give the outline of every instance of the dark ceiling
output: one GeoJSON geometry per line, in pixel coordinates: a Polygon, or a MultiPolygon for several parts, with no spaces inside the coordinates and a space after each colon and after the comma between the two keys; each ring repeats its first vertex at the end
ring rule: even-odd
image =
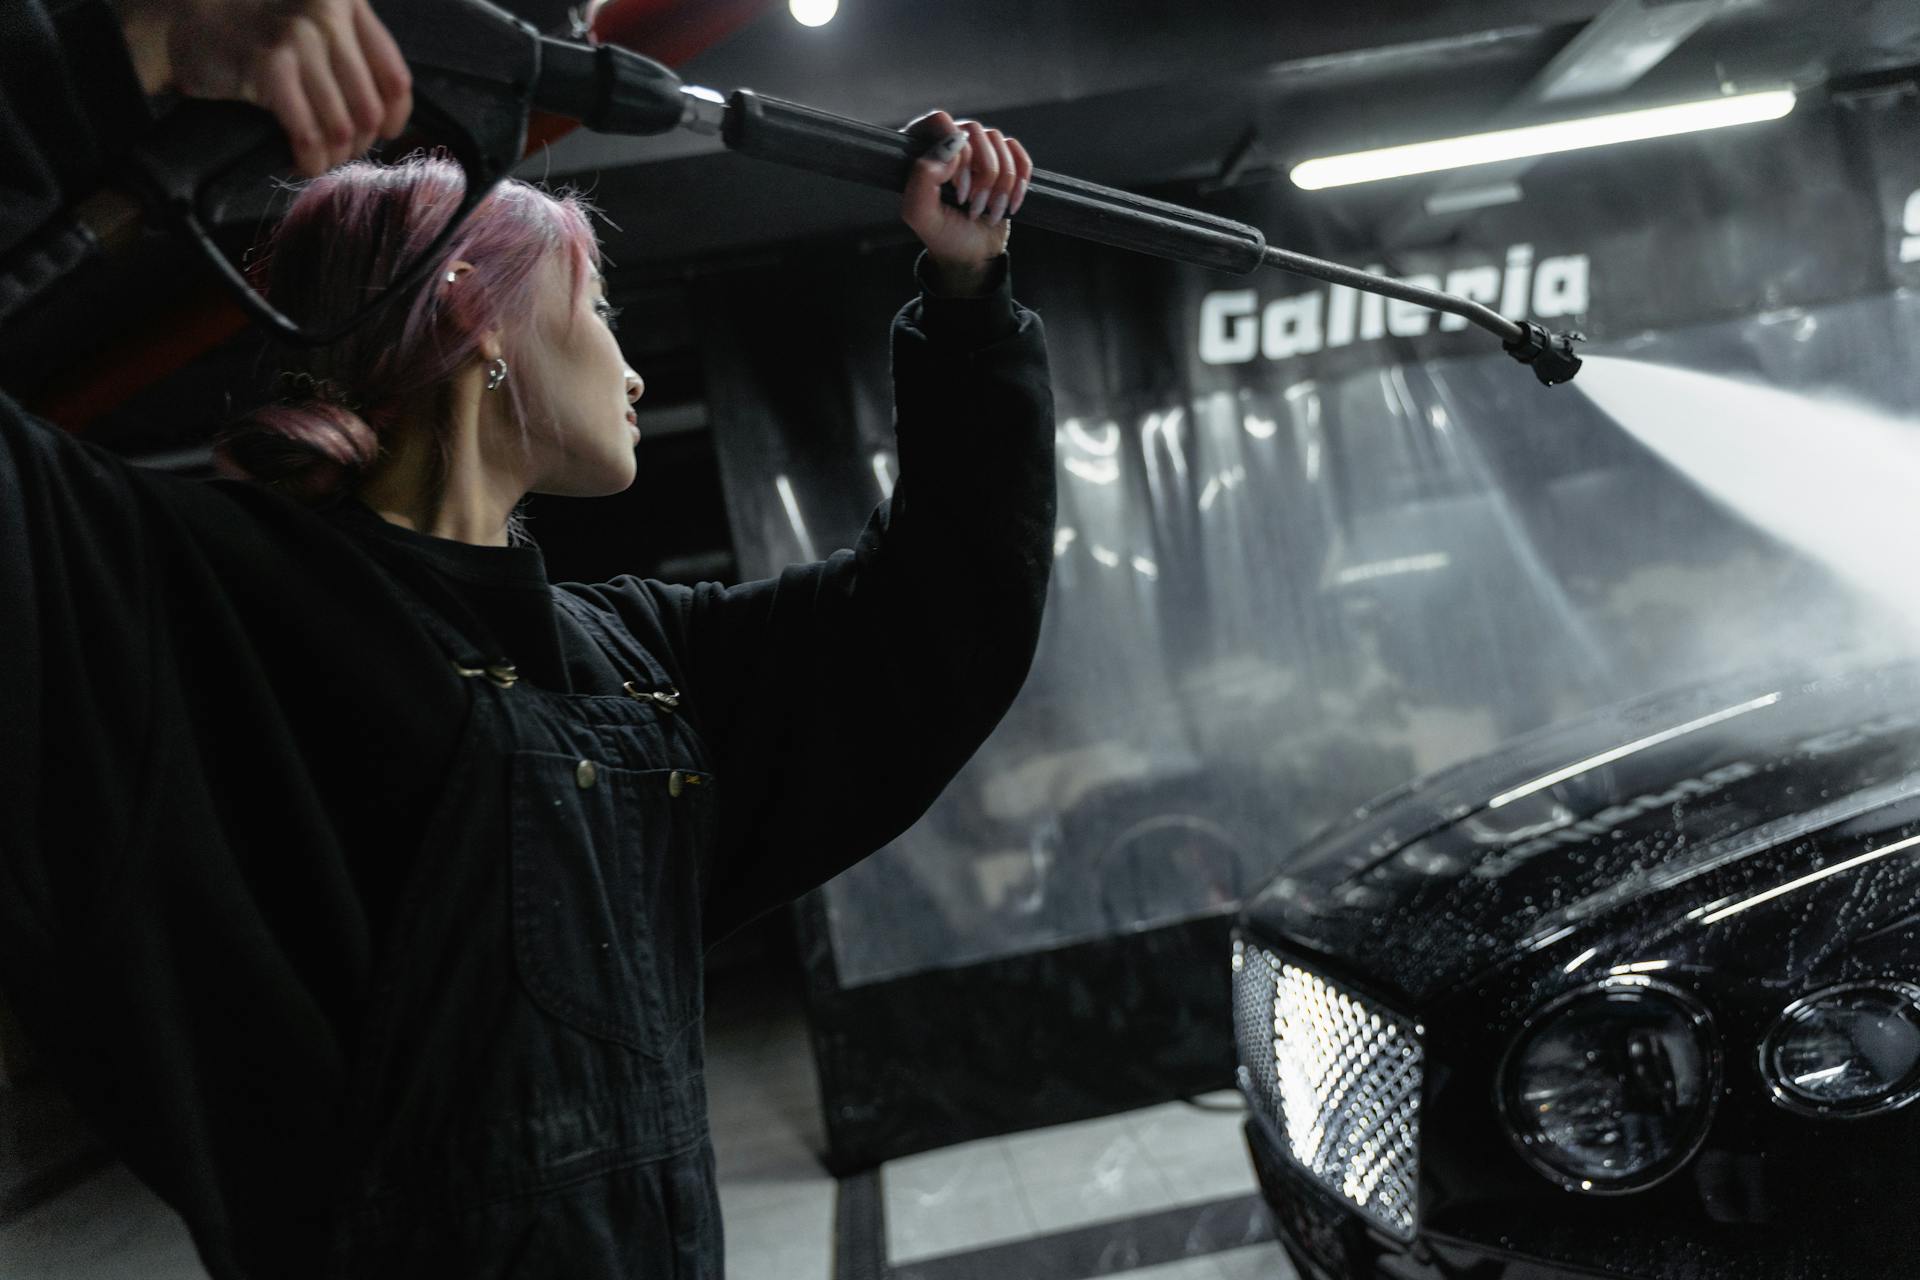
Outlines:
{"type": "MultiPolygon", "coordinates": [[[[1201,6],[1126,0],[1089,3],[1070,0],[844,0],[838,17],[821,29],[802,28],[778,2],[736,36],[680,69],[687,80],[724,91],[741,88],[896,127],[936,105],[998,125],[1026,142],[1041,167],[1110,185],[1167,189],[1216,181],[1238,154],[1234,181],[1273,180],[1298,158],[1551,116],[1787,84],[1808,92],[1920,67],[1920,5],[1911,0],[1365,0],[1339,5],[1233,0],[1201,6]],[[1543,73],[1555,89],[1542,104],[1543,73]]],[[[727,153],[715,141],[689,136],[629,140],[577,133],[529,161],[519,172],[586,186],[615,225],[603,234],[616,264],[643,273],[864,230],[890,235],[892,197],[727,153]]],[[[1448,179],[1411,179],[1383,205],[1378,193],[1298,193],[1299,200],[1374,202],[1398,240],[1444,234],[1398,206],[1448,179]]]]}
{"type": "MultiPolygon", "coordinates": [[[[1920,4],[1913,0],[1366,0],[1314,5],[1238,0],[1191,6],[1136,0],[843,0],[840,15],[823,29],[803,28],[774,0],[755,21],[679,70],[687,80],[724,91],[742,87],[890,126],[937,106],[992,122],[1024,140],[1043,168],[1182,201],[1218,185],[1285,181],[1285,166],[1304,157],[1545,118],[1789,83],[1806,93],[1910,90],[1920,62],[1920,4]]],[[[683,282],[706,269],[781,258],[823,242],[906,240],[893,196],[728,153],[715,140],[680,134],[650,140],[575,134],[527,160],[520,175],[583,186],[609,219],[601,233],[633,322],[621,328],[630,356],[662,369],[693,361],[683,282]]],[[[108,446],[151,453],[191,445],[245,393],[261,362],[245,336],[199,359],[86,429],[108,446]]],[[[1303,212],[1328,213],[1379,248],[1444,242],[1451,224],[1423,208],[1427,196],[1491,179],[1524,182],[1524,165],[1327,192],[1291,192],[1303,212]]],[[[103,280],[10,341],[0,361],[8,386],[30,391],[41,372],[85,364],[100,341],[89,319],[126,292],[103,280]]],[[[188,283],[192,264],[173,253],[146,263],[140,289],[161,296],[188,283]]],[[[530,22],[557,31],[569,6],[556,0],[508,0],[530,22]]],[[[690,421],[699,390],[690,376],[685,396],[690,421]]]]}

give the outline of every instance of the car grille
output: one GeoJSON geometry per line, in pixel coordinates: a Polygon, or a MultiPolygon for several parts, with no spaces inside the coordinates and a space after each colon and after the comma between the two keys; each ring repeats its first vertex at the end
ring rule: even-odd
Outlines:
{"type": "Polygon", "coordinates": [[[1420,1096],[1423,1070],[1422,1029],[1415,1023],[1289,959],[1236,939],[1233,952],[1235,1029],[1240,1061],[1254,1098],[1284,1135],[1288,1156],[1312,1179],[1396,1236],[1411,1240],[1416,1223],[1420,1096]]]}

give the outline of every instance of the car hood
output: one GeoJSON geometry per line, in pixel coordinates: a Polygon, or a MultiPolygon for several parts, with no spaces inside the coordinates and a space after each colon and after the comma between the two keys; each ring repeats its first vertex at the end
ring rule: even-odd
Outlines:
{"type": "MultiPolygon", "coordinates": [[[[1849,672],[1740,677],[1623,704],[1515,740],[1498,751],[1409,785],[1368,806],[1307,845],[1247,906],[1242,921],[1250,933],[1325,956],[1355,978],[1422,1003],[1515,956],[1608,935],[1646,938],[1679,920],[1714,921],[1739,914],[1749,930],[1803,879],[1827,867],[1841,886],[1849,857],[1920,887],[1920,844],[1901,857],[1869,857],[1893,819],[1920,812],[1920,664],[1849,672]]],[[[1876,893],[1876,900],[1900,908],[1901,895],[1876,893]]]]}

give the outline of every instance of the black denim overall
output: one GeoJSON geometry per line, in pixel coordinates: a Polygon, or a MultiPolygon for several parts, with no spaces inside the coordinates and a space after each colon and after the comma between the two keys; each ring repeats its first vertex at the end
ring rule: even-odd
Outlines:
{"type": "Polygon", "coordinates": [[[337,1221],[328,1274],[338,1280],[408,1277],[710,1280],[723,1274],[723,1247],[703,1075],[702,867],[714,830],[715,786],[702,742],[681,713],[664,669],[630,637],[563,590],[552,597],[590,633],[626,681],[624,688],[567,695],[519,681],[477,617],[429,571],[384,545],[373,550],[414,591],[401,593],[473,692],[470,722],[376,970],[351,1096],[353,1185],[337,1221]]]}

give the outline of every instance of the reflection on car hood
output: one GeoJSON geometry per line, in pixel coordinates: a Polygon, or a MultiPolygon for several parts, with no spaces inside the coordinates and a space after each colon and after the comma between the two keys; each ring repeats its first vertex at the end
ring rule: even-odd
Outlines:
{"type": "MultiPolygon", "coordinates": [[[[1806,838],[1819,831],[1860,831],[1859,818],[1920,795],[1920,665],[1901,665],[1844,674],[1739,678],[1625,704],[1515,740],[1497,752],[1410,785],[1370,805],[1305,848],[1246,908],[1251,930],[1334,957],[1354,975],[1396,988],[1417,1002],[1457,985],[1515,952],[1537,949],[1598,925],[1641,931],[1677,917],[1734,913],[1712,900],[1736,865],[1755,895],[1834,862],[1806,838]]],[[[1887,860],[1920,885],[1920,856],[1887,860]]]]}

